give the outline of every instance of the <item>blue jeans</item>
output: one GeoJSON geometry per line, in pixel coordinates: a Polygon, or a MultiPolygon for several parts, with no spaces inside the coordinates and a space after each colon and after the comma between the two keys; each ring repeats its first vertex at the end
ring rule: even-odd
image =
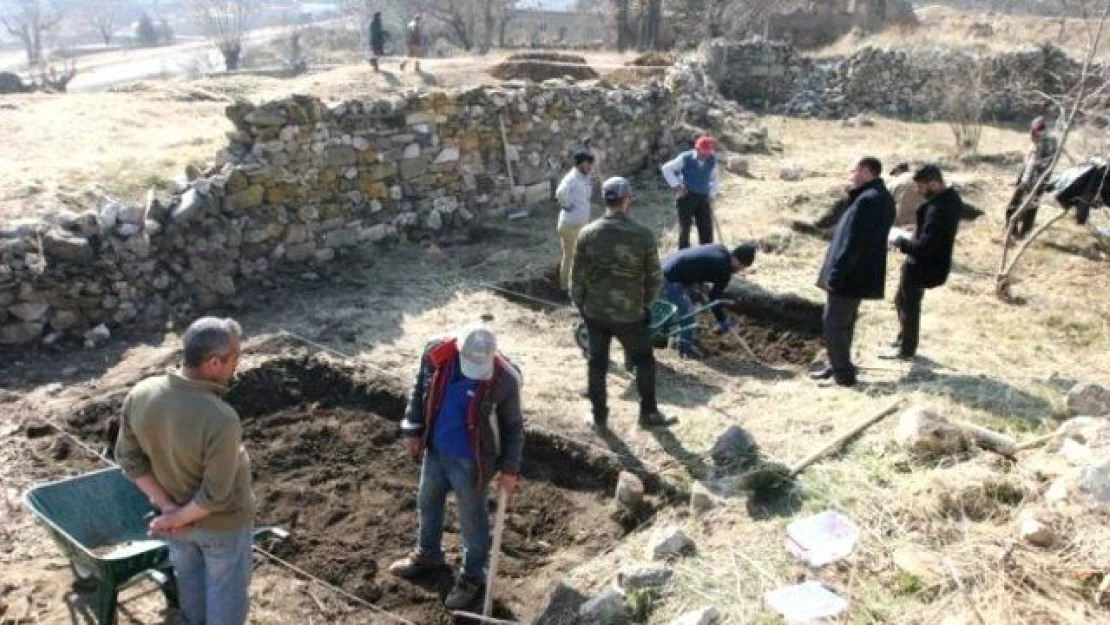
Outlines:
{"type": "Polygon", "coordinates": [[[472,580],[479,581],[484,579],[491,543],[487,497],[487,483],[476,483],[476,465],[474,461],[447,456],[430,449],[425,452],[422,465],[418,496],[419,534],[418,549],[422,556],[434,561],[443,562],[445,557],[442,547],[442,541],[445,507],[447,492],[454,490],[456,497],[460,529],[464,549],[463,573],[472,580]]]}
{"type": "Polygon", "coordinates": [[[663,299],[677,307],[676,322],[688,327],[678,333],[677,340],[678,351],[683,352],[693,348],[694,340],[693,325],[695,321],[691,319],[681,320],[691,313],[693,306],[686,285],[676,282],[665,282],[663,287],[662,294],[663,299]]]}
{"type": "Polygon", "coordinates": [[[252,573],[251,553],[253,528],[248,527],[242,529],[225,531],[194,529],[181,537],[168,539],[167,544],[176,576],[180,603],[180,613],[183,625],[242,625],[246,623],[249,609],[249,586],[252,573]]]}

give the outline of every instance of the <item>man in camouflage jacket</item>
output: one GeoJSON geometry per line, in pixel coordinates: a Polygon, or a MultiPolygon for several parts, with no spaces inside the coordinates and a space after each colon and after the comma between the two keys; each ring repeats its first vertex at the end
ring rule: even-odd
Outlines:
{"type": "Polygon", "coordinates": [[[571,297],[586,323],[589,339],[588,393],[592,408],[592,425],[601,432],[607,428],[608,413],[606,381],[611,341],[615,337],[620,341],[635,372],[640,401],[639,424],[643,427],[667,426],[674,422],[659,413],[655,393],[656,368],[650,333],[650,307],[658,295],[663,280],[655,237],[649,229],[631,220],[628,214],[632,202],[631,187],[626,179],[618,177],[606,180],[602,187],[607,210],[605,216],[586,226],[578,237],[571,279],[571,297]]]}

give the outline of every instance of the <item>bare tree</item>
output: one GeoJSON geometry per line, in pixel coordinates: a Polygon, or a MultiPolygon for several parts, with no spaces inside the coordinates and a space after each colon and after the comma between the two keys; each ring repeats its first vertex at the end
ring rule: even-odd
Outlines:
{"type": "MultiPolygon", "coordinates": [[[[1061,135],[1049,166],[1033,184],[1032,189],[1038,189],[1047,181],[1065,150],[1065,146],[1078,117],[1098,98],[1103,97],[1110,88],[1110,80],[1105,76],[1094,76],[1094,59],[1100,48],[1106,23],[1110,15],[1110,0],[1103,0],[1100,15],[1088,40],[1087,49],[1079,75],[1071,92],[1061,95],[1042,93],[1035,94],[1055,104],[1063,121],[1061,135]]],[[[1011,288],[1014,282],[1014,271],[1030,244],[1068,213],[1069,209],[1064,208],[1029,234],[1018,248],[1010,255],[1011,248],[1009,242],[1016,225],[1027,212],[1032,210],[1039,198],[1037,193],[1029,192],[1025,197],[1007,225],[1003,247],[995,279],[995,292],[998,297],[1005,300],[1012,299],[1011,288]]]]}
{"type": "Polygon", "coordinates": [[[62,20],[62,12],[51,0],[0,0],[0,22],[8,33],[19,39],[24,46],[29,66],[34,67],[41,64],[44,41],[44,37],[56,29],[62,20]]]}
{"type": "Polygon", "coordinates": [[[195,19],[206,35],[217,47],[224,59],[227,72],[239,69],[242,57],[244,38],[249,29],[249,23],[256,11],[256,3],[252,0],[190,0],[193,7],[195,19]]]}
{"type": "Polygon", "coordinates": [[[92,26],[100,36],[106,46],[110,45],[113,36],[120,23],[125,19],[130,8],[130,3],[125,0],[89,0],[83,7],[82,12],[83,16],[92,26]]]}

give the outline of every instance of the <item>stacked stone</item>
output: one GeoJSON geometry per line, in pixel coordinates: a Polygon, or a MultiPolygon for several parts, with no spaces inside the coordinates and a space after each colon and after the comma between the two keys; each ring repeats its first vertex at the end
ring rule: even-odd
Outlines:
{"type": "Polygon", "coordinates": [[[208,172],[189,171],[189,178],[167,203],[150,200],[142,207],[109,202],[99,209],[0,224],[0,344],[19,344],[80,334],[103,323],[113,327],[164,321],[170,314],[190,314],[236,297],[245,287],[273,285],[278,271],[323,264],[381,240],[453,229],[508,206],[540,202],[551,198],[554,179],[568,167],[570,152],[588,137],[609,173],[633,172],[652,162],[664,128],[674,116],[674,97],[663,89],[623,87],[615,90],[550,81],[541,85],[523,84],[456,92],[425,92],[370,101],[325,102],[303,95],[255,106],[240,100],[226,110],[236,129],[208,172]],[[515,188],[508,183],[510,165],[515,188]]]}

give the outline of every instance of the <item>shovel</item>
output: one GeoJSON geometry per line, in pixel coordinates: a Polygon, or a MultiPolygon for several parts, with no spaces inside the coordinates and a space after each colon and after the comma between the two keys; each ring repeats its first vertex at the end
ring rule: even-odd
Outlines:
{"type": "Polygon", "coordinates": [[[740,476],[739,481],[743,489],[752,491],[755,496],[761,498],[772,498],[782,492],[785,488],[792,484],[795,477],[808,467],[841,447],[848,441],[868,428],[896,411],[903,400],[898,399],[837,437],[806,458],[791,466],[774,463],[766,463],[761,467],[740,476]]]}

